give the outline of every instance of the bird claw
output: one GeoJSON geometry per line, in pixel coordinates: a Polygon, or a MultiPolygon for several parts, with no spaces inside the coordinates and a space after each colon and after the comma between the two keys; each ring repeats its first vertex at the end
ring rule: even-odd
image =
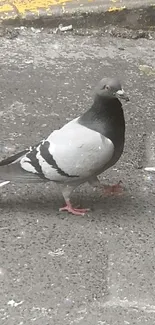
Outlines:
{"type": "Polygon", "coordinates": [[[66,211],[73,214],[73,215],[77,215],[84,216],[86,212],[90,211],[90,209],[86,209],[74,208],[71,206],[66,205],[66,206],[59,209],[59,211],[63,212],[61,211],[66,211]]]}
{"type": "Polygon", "coordinates": [[[103,191],[104,195],[110,196],[111,195],[122,195],[124,191],[124,188],[122,186],[122,181],[120,181],[116,184],[111,186],[109,185],[104,185],[104,189],[103,191]]]}

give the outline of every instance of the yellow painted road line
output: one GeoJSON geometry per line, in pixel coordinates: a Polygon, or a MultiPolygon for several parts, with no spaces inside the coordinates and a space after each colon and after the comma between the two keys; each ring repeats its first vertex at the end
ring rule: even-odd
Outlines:
{"type": "Polygon", "coordinates": [[[65,2],[70,2],[73,0],[7,0],[0,0],[0,12],[9,11],[16,7],[16,8],[20,14],[23,14],[27,12],[27,11],[31,11],[35,12],[42,8],[44,9],[48,9],[50,6],[57,5],[61,5],[67,3],[65,2]]]}
{"type": "Polygon", "coordinates": [[[107,10],[110,12],[115,11],[120,11],[125,9],[127,7],[125,6],[121,7],[111,7],[107,10]]]}
{"type": "Polygon", "coordinates": [[[17,16],[24,17],[28,14],[26,13],[32,13],[37,16],[39,15],[41,9],[42,10],[48,14],[48,11],[52,12],[52,6],[58,6],[56,7],[62,6],[60,7],[65,6],[66,3],[73,2],[73,0],[0,0],[0,17],[5,19],[9,17],[14,18],[17,16]]]}

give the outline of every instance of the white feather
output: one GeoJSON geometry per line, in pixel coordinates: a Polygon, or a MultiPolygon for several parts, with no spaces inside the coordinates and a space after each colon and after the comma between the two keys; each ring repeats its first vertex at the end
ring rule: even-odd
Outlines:
{"type": "Polygon", "coordinates": [[[9,181],[5,181],[1,183],[0,182],[0,187],[2,187],[8,184],[9,183],[11,182],[9,181]]]}
{"type": "Polygon", "coordinates": [[[30,158],[29,160],[24,157],[23,157],[20,162],[21,167],[25,170],[32,173],[36,173],[36,169],[27,161],[30,161],[30,158]]]}
{"type": "Polygon", "coordinates": [[[155,167],[145,167],[144,170],[150,172],[155,172],[155,167]]]}

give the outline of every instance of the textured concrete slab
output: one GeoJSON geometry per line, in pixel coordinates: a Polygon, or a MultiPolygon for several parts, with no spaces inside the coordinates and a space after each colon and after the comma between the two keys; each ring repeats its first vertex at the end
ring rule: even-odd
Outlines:
{"type": "Polygon", "coordinates": [[[45,30],[21,29],[19,36],[13,40],[0,38],[0,132],[1,136],[0,147],[0,158],[37,142],[51,132],[87,109],[92,104],[92,94],[97,81],[104,76],[117,75],[122,79],[124,88],[130,97],[130,102],[124,105],[126,124],[126,143],[124,153],[117,165],[101,176],[102,182],[113,184],[121,178],[126,188],[125,196],[118,198],[103,198],[99,192],[95,192],[87,185],[78,189],[72,198],[75,204],[91,207],[92,211],[84,217],[78,217],[58,212],[58,208],[64,203],[57,187],[49,184],[36,186],[27,186],[9,185],[0,189],[0,316],[2,325],[115,325],[151,325],[155,323],[155,199],[154,178],[148,177],[144,170],[138,168],[140,159],[143,163],[144,148],[142,144],[144,134],[150,135],[155,126],[154,93],[154,84],[155,62],[154,58],[155,40],[133,40],[100,36],[57,35],[45,30]]]}

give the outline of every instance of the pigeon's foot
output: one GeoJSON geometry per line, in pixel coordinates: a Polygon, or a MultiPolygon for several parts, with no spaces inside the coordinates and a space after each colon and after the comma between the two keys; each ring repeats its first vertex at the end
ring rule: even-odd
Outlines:
{"type": "Polygon", "coordinates": [[[120,181],[116,184],[111,186],[109,185],[104,185],[104,187],[103,191],[104,195],[108,196],[113,195],[122,195],[124,191],[124,189],[122,185],[122,181],[120,181]]]}
{"type": "Polygon", "coordinates": [[[69,202],[65,207],[60,208],[59,211],[66,211],[75,215],[79,215],[84,216],[86,212],[90,211],[90,209],[83,209],[77,208],[73,208],[69,202]]]}

